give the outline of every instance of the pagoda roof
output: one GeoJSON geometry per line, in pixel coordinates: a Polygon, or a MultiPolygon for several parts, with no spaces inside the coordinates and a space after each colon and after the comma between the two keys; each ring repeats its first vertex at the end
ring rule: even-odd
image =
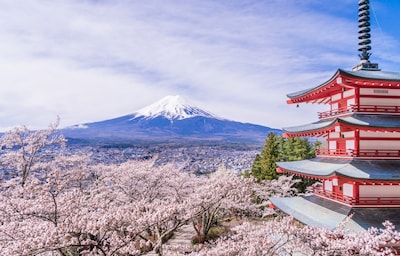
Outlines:
{"type": "Polygon", "coordinates": [[[292,216],[299,221],[310,226],[325,228],[333,230],[339,226],[343,222],[345,222],[344,228],[358,232],[366,230],[371,227],[383,228],[382,223],[387,220],[394,224],[398,231],[400,228],[400,208],[354,208],[347,206],[312,195],[307,196],[284,198],[270,198],[270,201],[278,208],[287,214],[292,216]],[[353,216],[349,219],[347,218],[353,216]]]}
{"type": "Polygon", "coordinates": [[[349,116],[337,117],[330,120],[320,120],[316,122],[302,125],[298,126],[288,127],[283,128],[284,131],[288,133],[311,133],[319,131],[329,130],[333,130],[335,125],[339,122],[345,126],[357,127],[361,128],[370,129],[377,128],[375,129],[385,128],[386,131],[395,131],[400,130],[400,116],[390,115],[392,116],[384,115],[373,115],[357,114],[353,114],[349,116]]]}
{"type": "Polygon", "coordinates": [[[291,173],[294,173],[298,175],[319,178],[325,178],[335,176],[342,176],[357,179],[372,180],[396,181],[400,180],[400,160],[380,160],[352,159],[328,157],[329,158],[317,157],[316,158],[298,161],[280,162],[276,162],[277,166],[291,173]]]}
{"type": "MultiPolygon", "coordinates": [[[[270,198],[271,203],[285,213],[293,217],[304,224],[315,227],[326,228],[332,230],[339,226],[347,217],[350,213],[352,207],[347,207],[339,204],[333,203],[337,208],[329,206],[324,206],[313,202],[307,199],[311,196],[305,196],[302,197],[270,198]]],[[[353,224],[353,230],[362,231],[363,228],[359,226],[353,224]]]]}
{"type": "Polygon", "coordinates": [[[376,70],[369,70],[347,71],[339,68],[334,75],[327,81],[317,86],[288,94],[287,95],[289,104],[295,103],[306,102],[326,103],[329,101],[328,97],[341,91],[343,87],[349,87],[392,88],[400,88],[400,72],[391,72],[376,70]]]}
{"type": "Polygon", "coordinates": [[[340,69],[339,68],[338,72],[344,75],[350,76],[356,78],[361,78],[373,80],[379,80],[387,81],[400,82],[400,72],[396,72],[380,71],[381,70],[375,71],[368,70],[348,71],[340,69]]]}

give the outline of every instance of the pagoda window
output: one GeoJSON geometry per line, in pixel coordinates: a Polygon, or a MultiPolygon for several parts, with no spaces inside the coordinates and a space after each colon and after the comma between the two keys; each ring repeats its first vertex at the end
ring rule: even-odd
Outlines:
{"type": "Polygon", "coordinates": [[[334,95],[331,97],[331,100],[332,102],[337,101],[341,99],[342,99],[342,95],[343,94],[339,93],[334,95]]]}
{"type": "Polygon", "coordinates": [[[349,131],[345,132],[342,132],[343,137],[342,135],[342,137],[347,138],[354,138],[354,131],[349,131]]]}
{"type": "Polygon", "coordinates": [[[329,141],[329,151],[331,152],[335,152],[336,150],[336,141],[329,141]]]}
{"type": "Polygon", "coordinates": [[[378,138],[400,138],[400,133],[389,133],[381,132],[365,131],[361,130],[359,133],[360,137],[363,138],[373,138],[371,139],[378,138]]]}
{"type": "Polygon", "coordinates": [[[360,149],[361,150],[366,150],[364,149],[373,150],[371,149],[380,150],[399,150],[399,141],[397,140],[380,140],[376,139],[378,140],[360,140],[360,145],[359,143],[360,149]]]}
{"type": "Polygon", "coordinates": [[[330,97],[330,110],[328,111],[318,113],[320,119],[343,114],[354,111],[352,110],[354,109],[350,106],[355,104],[355,89],[348,89],[330,97]]]}
{"type": "Polygon", "coordinates": [[[400,193],[400,186],[386,185],[360,185],[359,190],[359,194],[360,198],[374,198],[381,197],[399,197],[400,193]]]}
{"type": "Polygon", "coordinates": [[[343,92],[343,98],[347,98],[355,95],[355,90],[353,89],[347,89],[347,90],[343,92]]]}
{"type": "Polygon", "coordinates": [[[400,134],[396,133],[384,133],[359,131],[361,136],[359,142],[359,149],[358,155],[362,157],[381,157],[400,158],[400,150],[399,146],[400,140],[400,134]]]}
{"type": "Polygon", "coordinates": [[[364,88],[360,88],[360,96],[366,95],[375,96],[389,96],[387,97],[394,96],[400,96],[400,90],[396,89],[384,89],[364,88]]]}
{"type": "Polygon", "coordinates": [[[324,190],[326,191],[330,191],[331,193],[333,189],[333,185],[332,181],[328,180],[325,180],[324,183],[324,190]]]}
{"type": "Polygon", "coordinates": [[[351,98],[347,100],[347,106],[349,107],[353,105],[355,105],[355,98],[351,98]]]}
{"type": "Polygon", "coordinates": [[[330,140],[331,139],[340,138],[340,132],[333,132],[329,133],[330,140]]]}
{"type": "Polygon", "coordinates": [[[367,112],[396,113],[400,113],[400,90],[395,89],[371,88],[360,88],[359,108],[359,112],[367,112]]]}
{"type": "Polygon", "coordinates": [[[388,97],[384,98],[366,97],[360,97],[360,105],[380,106],[400,106],[400,102],[399,98],[390,98],[388,97]]]}
{"type": "Polygon", "coordinates": [[[349,152],[350,150],[354,150],[355,146],[355,144],[354,140],[346,140],[346,151],[349,152]]]}
{"type": "Polygon", "coordinates": [[[337,110],[338,108],[338,103],[336,102],[334,103],[332,103],[331,106],[331,110],[337,110]]]}
{"type": "Polygon", "coordinates": [[[342,187],[343,187],[343,195],[349,197],[353,197],[354,188],[353,187],[354,185],[352,184],[344,183],[342,187]]]}
{"type": "Polygon", "coordinates": [[[374,89],[373,92],[375,94],[387,94],[390,92],[386,89],[374,89]]]}

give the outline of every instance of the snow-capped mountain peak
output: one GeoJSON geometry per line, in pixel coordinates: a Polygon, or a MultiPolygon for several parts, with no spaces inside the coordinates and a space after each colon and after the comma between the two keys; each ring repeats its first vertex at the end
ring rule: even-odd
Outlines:
{"type": "Polygon", "coordinates": [[[188,103],[180,96],[168,96],[134,113],[105,120],[73,126],[63,129],[64,136],[72,143],[101,143],[98,145],[105,145],[102,143],[111,143],[117,145],[125,145],[125,143],[138,143],[140,144],[150,142],[177,142],[181,143],[206,142],[238,141],[242,143],[248,141],[252,143],[256,142],[262,144],[265,139],[266,134],[273,130],[280,134],[280,130],[274,130],[268,127],[252,124],[233,121],[227,119],[216,117],[210,113],[203,110],[188,103]]]}
{"type": "Polygon", "coordinates": [[[146,118],[153,118],[157,117],[162,116],[170,120],[176,120],[176,119],[180,120],[197,116],[212,117],[216,117],[210,113],[203,110],[195,106],[189,104],[179,95],[174,96],[167,96],[156,102],[148,106],[141,109],[134,113],[134,118],[142,116],[146,118]]]}

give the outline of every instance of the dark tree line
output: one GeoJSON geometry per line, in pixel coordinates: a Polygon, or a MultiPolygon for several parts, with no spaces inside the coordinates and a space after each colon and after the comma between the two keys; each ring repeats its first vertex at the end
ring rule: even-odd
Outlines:
{"type": "MultiPolygon", "coordinates": [[[[306,138],[294,137],[296,138],[284,138],[275,134],[271,131],[268,135],[260,154],[256,154],[251,171],[246,175],[253,175],[259,182],[263,180],[270,180],[278,178],[279,174],[275,171],[277,167],[276,162],[285,161],[294,161],[312,158],[316,156],[315,149],[321,143],[317,142],[313,144],[306,138]]],[[[298,185],[299,190],[303,191],[310,182],[307,180],[303,180],[303,182],[298,185]]]]}

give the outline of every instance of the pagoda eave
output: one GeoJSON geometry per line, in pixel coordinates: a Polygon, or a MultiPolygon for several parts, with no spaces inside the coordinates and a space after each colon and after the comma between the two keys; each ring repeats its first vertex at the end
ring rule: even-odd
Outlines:
{"type": "MultiPolygon", "coordinates": [[[[307,137],[326,137],[329,132],[333,132],[335,131],[335,127],[334,126],[326,128],[317,130],[300,131],[296,132],[291,132],[285,131],[282,135],[283,138],[307,137]]],[[[369,126],[364,126],[346,125],[342,125],[342,127],[353,128],[354,128],[358,131],[378,132],[387,133],[400,133],[400,128],[388,128],[369,126]]]]}
{"type": "Polygon", "coordinates": [[[382,184],[400,184],[400,169],[396,168],[400,165],[400,160],[368,160],[345,158],[327,158],[317,157],[310,159],[297,161],[281,162],[277,162],[277,172],[288,173],[298,176],[321,180],[328,179],[334,177],[342,177],[348,179],[357,180],[362,183],[367,182],[379,182],[382,184]]]}
{"type": "Polygon", "coordinates": [[[354,183],[358,183],[364,185],[389,185],[398,186],[400,185],[400,181],[389,180],[369,179],[358,179],[337,173],[333,173],[328,175],[321,176],[317,175],[312,175],[290,170],[284,169],[280,167],[276,167],[276,172],[282,174],[288,174],[296,176],[296,177],[300,177],[309,179],[322,181],[340,177],[343,179],[350,181],[354,183]]]}
{"type": "Polygon", "coordinates": [[[379,207],[373,206],[374,207],[368,206],[366,207],[350,205],[320,197],[316,195],[307,195],[303,196],[284,198],[270,198],[271,203],[277,208],[289,215],[293,216],[297,220],[307,225],[331,229],[332,230],[336,229],[339,225],[343,225],[346,229],[358,232],[366,231],[371,227],[376,227],[383,228],[382,223],[389,219],[395,226],[398,231],[400,228],[400,218],[398,218],[400,211],[398,207],[392,207],[392,205],[379,207]]]}
{"type": "Polygon", "coordinates": [[[301,172],[289,170],[290,169],[286,169],[279,167],[277,167],[276,170],[277,173],[282,174],[288,174],[293,175],[299,177],[311,179],[316,180],[321,180],[326,179],[332,176],[322,176],[306,174],[301,172]]]}
{"type": "Polygon", "coordinates": [[[341,74],[345,75],[343,81],[345,84],[352,84],[360,86],[385,86],[397,88],[400,88],[400,73],[396,72],[374,71],[365,71],[361,70],[357,71],[347,71],[339,69],[341,74]]]}
{"type": "Polygon", "coordinates": [[[347,129],[352,129],[358,131],[369,131],[391,133],[395,133],[400,132],[400,116],[375,116],[354,114],[346,116],[342,117],[338,117],[330,120],[324,120],[313,123],[302,125],[300,126],[283,128],[284,132],[283,137],[289,138],[290,137],[316,137],[325,136],[327,133],[335,131],[338,126],[340,130],[347,129]]]}
{"type": "Polygon", "coordinates": [[[318,86],[309,89],[296,92],[287,95],[288,99],[287,104],[308,103],[314,103],[325,104],[330,102],[329,97],[334,94],[339,93],[347,88],[370,88],[393,89],[400,89],[400,77],[399,73],[376,71],[365,71],[361,70],[357,71],[346,71],[339,68],[336,73],[326,82],[318,86]]]}
{"type": "Polygon", "coordinates": [[[291,100],[287,102],[290,103],[288,104],[307,102],[318,99],[328,97],[332,94],[332,91],[340,91],[340,89],[337,85],[336,81],[338,76],[340,72],[339,73],[339,69],[328,81],[316,87],[309,89],[289,94],[286,96],[291,100]]]}

